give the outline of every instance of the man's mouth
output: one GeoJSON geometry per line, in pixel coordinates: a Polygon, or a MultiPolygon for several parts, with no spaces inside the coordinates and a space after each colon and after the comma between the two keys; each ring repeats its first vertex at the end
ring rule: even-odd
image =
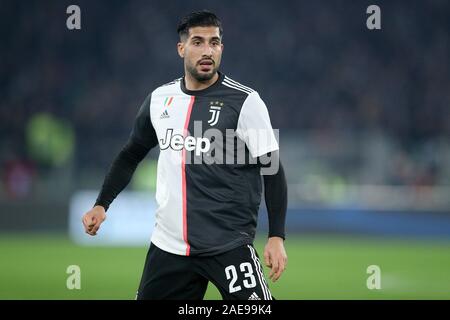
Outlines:
{"type": "Polygon", "coordinates": [[[202,60],[198,63],[200,66],[200,70],[204,72],[210,72],[214,64],[214,61],[209,59],[204,59],[206,60],[202,60]]]}
{"type": "Polygon", "coordinates": [[[199,63],[199,65],[204,66],[210,66],[214,64],[214,62],[213,61],[208,59],[209,60],[201,60],[199,63]]]}

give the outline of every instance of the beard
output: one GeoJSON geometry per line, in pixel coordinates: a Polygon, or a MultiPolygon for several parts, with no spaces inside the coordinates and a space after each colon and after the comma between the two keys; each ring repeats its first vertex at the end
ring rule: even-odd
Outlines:
{"type": "Polygon", "coordinates": [[[204,73],[206,72],[199,73],[196,67],[188,64],[187,66],[186,64],[186,68],[190,75],[195,79],[200,82],[208,81],[212,79],[216,73],[218,69],[218,65],[215,63],[214,62],[213,67],[210,72],[204,73]]]}

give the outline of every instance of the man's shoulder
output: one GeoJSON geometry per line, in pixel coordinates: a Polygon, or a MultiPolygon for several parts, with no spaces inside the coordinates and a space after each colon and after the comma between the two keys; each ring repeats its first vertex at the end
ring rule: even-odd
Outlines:
{"type": "Polygon", "coordinates": [[[176,79],[171,81],[163,84],[158,87],[152,91],[152,95],[167,94],[174,94],[180,91],[181,91],[180,86],[180,82],[182,78],[178,78],[176,79]]]}
{"type": "Polygon", "coordinates": [[[256,93],[257,95],[257,91],[254,89],[237,81],[232,78],[225,75],[224,74],[221,84],[228,90],[233,93],[241,95],[245,97],[256,93]]]}

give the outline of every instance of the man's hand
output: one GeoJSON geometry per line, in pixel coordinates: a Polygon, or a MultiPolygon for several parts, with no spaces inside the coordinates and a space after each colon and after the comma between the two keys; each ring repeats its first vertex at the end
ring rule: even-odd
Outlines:
{"type": "Polygon", "coordinates": [[[85,213],[82,219],[82,220],[85,230],[86,233],[92,236],[95,236],[100,227],[101,223],[106,219],[106,215],[105,210],[102,206],[97,205],[89,211],[85,213]]]}
{"type": "Polygon", "coordinates": [[[280,277],[283,272],[286,268],[287,262],[287,255],[284,247],[284,243],[282,238],[278,237],[270,237],[265,247],[264,252],[264,257],[266,266],[271,268],[270,272],[269,277],[275,283],[280,277]]]}

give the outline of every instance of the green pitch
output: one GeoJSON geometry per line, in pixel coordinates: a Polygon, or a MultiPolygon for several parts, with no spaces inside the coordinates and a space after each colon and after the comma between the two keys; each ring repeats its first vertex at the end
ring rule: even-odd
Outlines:
{"type": "MultiPolygon", "coordinates": [[[[288,267],[281,279],[276,283],[269,283],[273,295],[279,299],[450,299],[450,241],[445,242],[419,241],[356,237],[333,237],[327,236],[291,237],[285,242],[289,258],[288,267]],[[366,272],[368,265],[378,265],[381,270],[381,290],[367,290],[366,281],[369,276],[366,272]]],[[[139,248],[83,247],[75,245],[63,236],[1,235],[0,240],[0,299],[134,299],[144,262],[146,251],[145,247],[139,248]],[[66,285],[67,275],[66,270],[69,265],[78,265],[81,269],[81,290],[67,290],[66,285]]],[[[206,295],[206,299],[220,299],[220,295],[214,287],[210,286],[206,295]]],[[[261,235],[255,245],[261,257],[264,240],[261,235]]]]}

